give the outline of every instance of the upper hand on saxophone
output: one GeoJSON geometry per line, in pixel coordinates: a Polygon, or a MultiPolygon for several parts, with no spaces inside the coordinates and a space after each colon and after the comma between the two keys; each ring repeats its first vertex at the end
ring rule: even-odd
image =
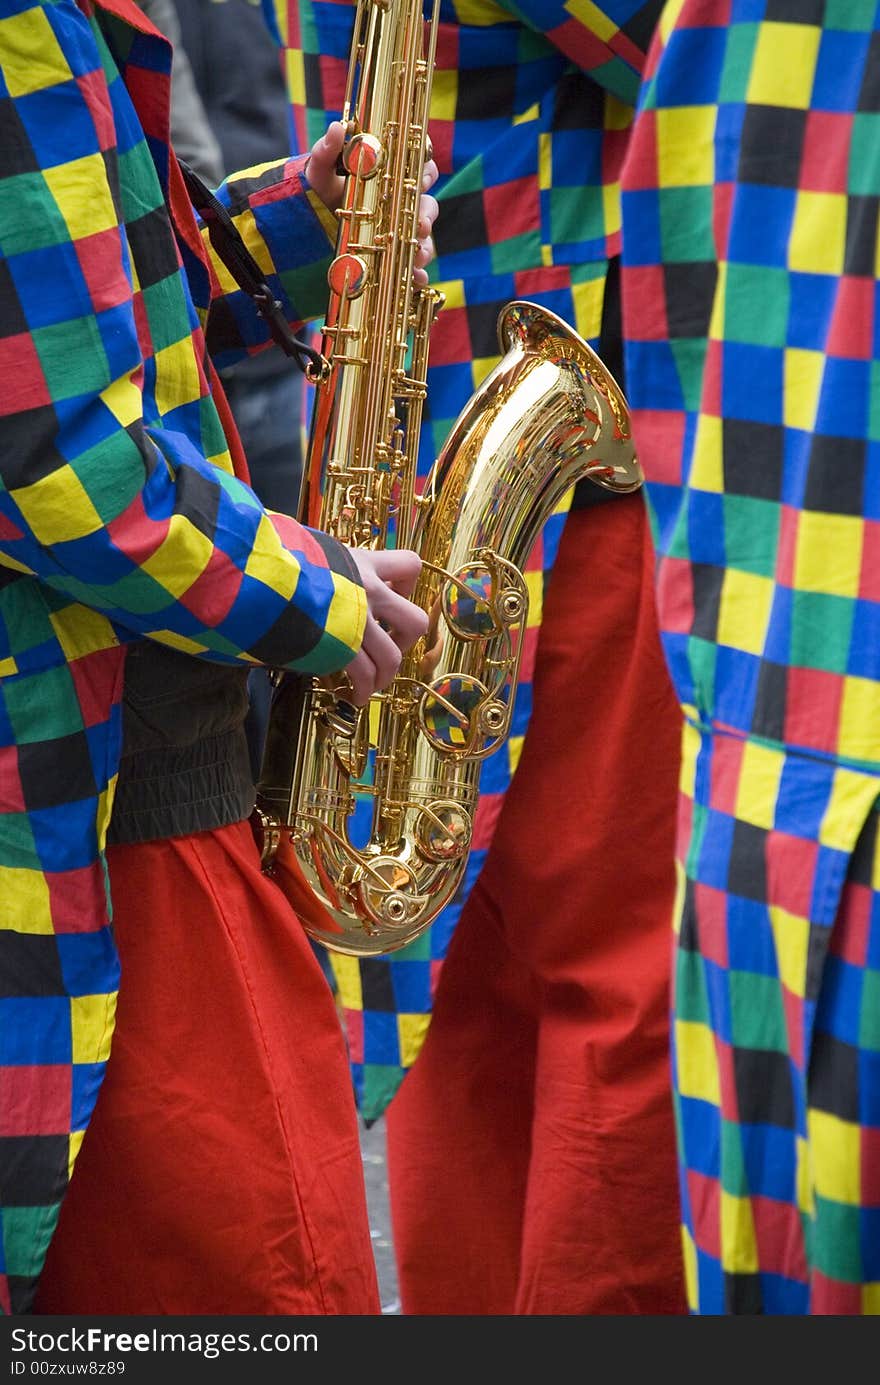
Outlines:
{"type": "MultiPolygon", "coordinates": [[[[306,168],[310,185],[330,210],[335,210],[340,205],[344,182],[343,176],[338,171],[338,165],[345,139],[345,127],[341,121],[334,121],[312,147],[306,168]]],[[[428,279],[425,267],[434,257],[435,252],[431,231],[439,209],[437,201],[429,191],[438,178],[438,167],[432,158],[424,164],[417,234],[419,241],[414,260],[413,282],[418,285],[427,285],[428,279]]]]}
{"type": "MultiPolygon", "coordinates": [[[[408,600],[421,570],[421,558],[410,549],[349,549],[365,587],[368,605],[368,615],[362,647],[344,671],[351,686],[351,702],[363,706],[374,693],[387,687],[397,673],[403,653],[428,632],[428,615],[408,600]]],[[[346,129],[341,121],[334,121],[312,147],[306,172],[311,186],[332,211],[340,205],[345,180],[338,170],[346,129]]],[[[419,286],[429,282],[425,267],[435,256],[432,229],[438,213],[438,203],[429,191],[438,177],[438,167],[432,158],[424,164],[417,233],[419,242],[414,259],[413,282],[419,286]]]]}

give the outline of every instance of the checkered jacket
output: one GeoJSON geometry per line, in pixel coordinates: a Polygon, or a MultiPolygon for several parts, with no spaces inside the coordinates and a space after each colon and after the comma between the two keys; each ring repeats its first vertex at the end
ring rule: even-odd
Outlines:
{"type": "MultiPolygon", "coordinates": [[[[117,971],[103,854],[120,749],[120,699],[126,645],[141,636],[216,662],[322,672],[344,667],[359,646],[367,608],[350,556],[336,542],[263,509],[244,480],[244,464],[206,346],[206,331],[221,362],[258,349],[267,335],[251,304],[207,252],[167,143],[170,48],[128,0],[0,0],[0,825],[0,1303],[6,1312],[26,1310],[103,1074],[113,1028],[117,971]]],[[[221,194],[295,325],[320,309],[333,222],[303,181],[299,162],[287,161],[228,182],[221,194]]]]}
{"type": "MultiPolygon", "coordinates": [[[[647,43],[660,8],[659,0],[606,0],[599,4],[552,0],[441,0],[429,129],[440,176],[435,188],[442,208],[434,230],[437,254],[429,273],[446,300],[432,331],[425,411],[419,449],[419,470],[424,475],[475,388],[498,361],[497,318],[502,307],[515,297],[537,301],[567,320],[595,347],[600,328],[607,263],[620,249],[619,178],[647,43]]],[[[356,1091],[367,1119],[380,1114],[420,1050],[428,1026],[436,977],[462,906],[482,867],[529,722],[532,670],[545,582],[551,570],[568,502],[548,521],[527,566],[530,608],[513,723],[508,743],[483,767],[471,855],[462,889],[421,940],[386,959],[333,958],[347,1022],[356,1091]]],[[[353,0],[264,0],[284,51],[296,148],[306,149],[342,107],[354,15],[353,0]]]]}
{"type": "Polygon", "coordinates": [[[880,9],[872,0],[680,0],[664,10],[623,172],[623,300],[628,384],[659,558],[657,593],[663,642],[686,719],[681,795],[674,1048],[686,1263],[691,1307],[702,1312],[880,1312],[880,869],[876,841],[880,764],[880,266],[880,9]]]}

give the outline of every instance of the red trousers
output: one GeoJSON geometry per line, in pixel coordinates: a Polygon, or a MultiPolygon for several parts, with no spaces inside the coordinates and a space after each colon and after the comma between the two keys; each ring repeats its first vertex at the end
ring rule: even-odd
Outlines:
{"type": "Polygon", "coordinates": [[[330,990],[300,925],[275,885],[260,875],[249,827],[241,823],[218,832],[109,851],[109,864],[122,975],[117,1026],[106,1076],[65,1200],[40,1287],[36,1311],[55,1314],[379,1314],[380,1308],[367,1213],[356,1111],[342,1033],[330,990]]]}
{"type": "Polygon", "coordinates": [[[653,1314],[685,1312],[668,1046],[674,839],[681,718],[661,652],[654,608],[650,542],[642,499],[637,496],[569,515],[548,592],[538,648],[532,721],[485,866],[459,921],[440,976],[426,1044],[387,1111],[390,1195],[403,1310],[407,1314],[653,1314]]]}

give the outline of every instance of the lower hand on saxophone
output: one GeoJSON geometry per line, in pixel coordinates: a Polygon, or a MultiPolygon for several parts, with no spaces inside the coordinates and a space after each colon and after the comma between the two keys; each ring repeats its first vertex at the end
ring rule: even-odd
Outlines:
{"type": "Polygon", "coordinates": [[[343,671],[351,686],[350,701],[357,706],[363,706],[374,693],[387,687],[397,673],[403,653],[428,633],[429,616],[407,598],[414,588],[422,566],[420,555],[409,549],[372,550],[365,548],[349,549],[364,585],[368,607],[366,626],[360,650],[343,671]]]}

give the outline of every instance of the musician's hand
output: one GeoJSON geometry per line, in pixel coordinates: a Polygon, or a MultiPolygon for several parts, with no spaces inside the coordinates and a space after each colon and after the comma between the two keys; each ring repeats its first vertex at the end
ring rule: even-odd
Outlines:
{"type": "Polygon", "coordinates": [[[373,550],[352,547],[349,551],[357,567],[366,592],[368,607],[367,623],[361,649],[344,670],[352,686],[354,704],[363,706],[374,693],[387,687],[397,673],[403,653],[428,631],[427,614],[407,599],[412,592],[421,569],[421,560],[415,552],[405,549],[373,550]]]}
{"type": "Polygon", "coordinates": [[[431,159],[424,165],[419,220],[417,234],[419,241],[414,262],[413,280],[416,284],[423,285],[427,284],[428,278],[425,268],[436,255],[432,234],[433,225],[439,213],[439,205],[435,197],[428,191],[436,182],[438,175],[438,170],[435,160],[431,159]]]}
{"type": "Polygon", "coordinates": [[[344,143],[345,127],[341,121],[334,121],[312,147],[306,169],[309,184],[331,211],[337,209],[341,202],[344,182],[343,177],[336,171],[344,143]]]}
{"type": "MultiPolygon", "coordinates": [[[[345,140],[345,127],[341,121],[334,121],[312,147],[306,169],[309,184],[330,210],[336,210],[341,203],[344,181],[337,168],[345,140]]],[[[438,178],[438,168],[432,157],[424,164],[417,233],[418,243],[414,259],[413,281],[422,286],[429,281],[424,267],[434,258],[435,252],[432,236],[432,229],[439,210],[437,201],[429,191],[438,178]]]]}

